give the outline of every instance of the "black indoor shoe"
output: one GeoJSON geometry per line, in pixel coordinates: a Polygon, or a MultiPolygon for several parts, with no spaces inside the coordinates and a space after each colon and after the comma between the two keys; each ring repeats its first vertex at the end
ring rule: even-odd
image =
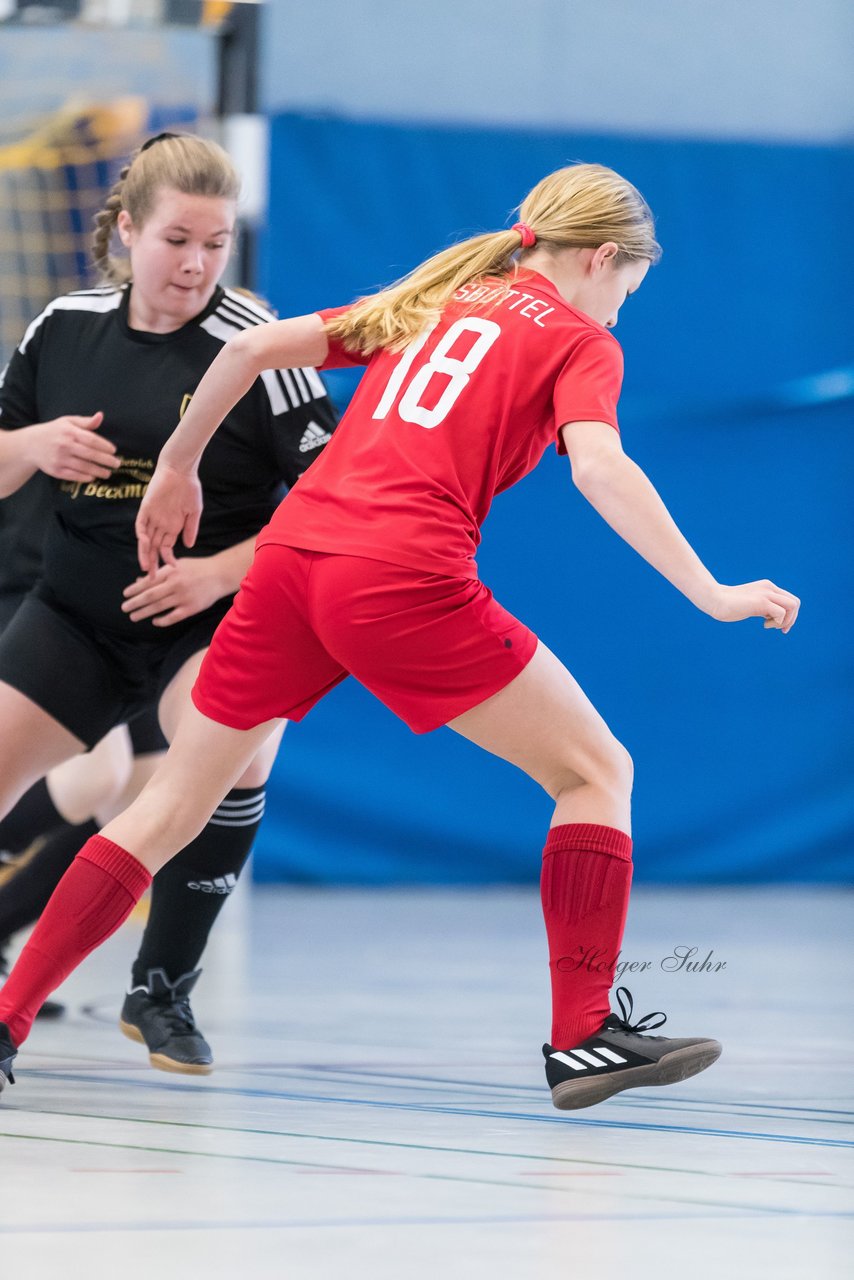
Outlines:
{"type": "Polygon", "coordinates": [[[190,1006],[189,995],[202,970],[183,975],[172,984],[163,969],[149,969],[147,984],[134,987],[126,995],[120,1016],[119,1027],[128,1038],[146,1044],[152,1066],[165,1071],[194,1074],[209,1074],[214,1067],[211,1049],[198,1029],[190,1006]]]}
{"type": "Polygon", "coordinates": [[[625,1089],[669,1084],[681,1081],[706,1069],[720,1056],[723,1047],[716,1040],[704,1038],[677,1039],[645,1034],[667,1021],[663,1013],[646,1014],[633,1027],[630,1023],[633,1006],[631,994],[625,987],[616,990],[622,1017],[611,1013],[598,1032],[571,1049],[559,1050],[547,1044],[542,1047],[546,1062],[546,1074],[555,1107],[566,1110],[579,1109],[596,1104],[625,1089]]]}

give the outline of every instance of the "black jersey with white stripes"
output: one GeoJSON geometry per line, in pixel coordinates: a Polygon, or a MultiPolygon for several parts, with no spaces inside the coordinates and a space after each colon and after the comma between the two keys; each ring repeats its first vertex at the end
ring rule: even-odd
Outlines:
{"type": "MultiPolygon", "coordinates": [[[[147,623],[131,623],[121,611],[122,591],[138,574],[134,521],[159,453],[186,408],[203,375],[225,343],[242,331],[275,318],[256,300],[230,289],[217,288],[205,310],[174,333],[158,334],[132,329],[127,321],[131,285],[76,292],[56,299],[33,321],[8,366],[0,386],[0,429],[14,429],[72,414],[105,413],[100,433],[115,444],[121,463],[109,479],[86,484],[51,480],[53,510],[47,525],[43,579],[49,594],[63,605],[114,631],[164,634],[147,623]]],[[[329,440],[338,419],[318,372],[307,368],[264,372],[227,416],[204,453],[200,469],[204,506],[196,547],[178,554],[210,555],[256,534],[271,516],[285,488],[292,486],[329,440]]]]}

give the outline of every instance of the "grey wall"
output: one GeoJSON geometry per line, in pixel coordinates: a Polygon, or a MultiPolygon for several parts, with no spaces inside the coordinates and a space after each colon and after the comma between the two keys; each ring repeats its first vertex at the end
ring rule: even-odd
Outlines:
{"type": "Polygon", "coordinates": [[[365,118],[509,124],[637,134],[826,141],[854,140],[854,0],[424,0],[314,0],[309,4],[268,0],[262,74],[265,105],[271,111],[330,112],[365,118]]]}

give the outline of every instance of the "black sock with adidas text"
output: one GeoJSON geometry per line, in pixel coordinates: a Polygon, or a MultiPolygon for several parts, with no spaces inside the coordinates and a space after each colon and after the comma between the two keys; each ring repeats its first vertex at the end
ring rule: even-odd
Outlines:
{"type": "Polygon", "coordinates": [[[138,955],[132,967],[132,986],[146,985],[149,969],[162,968],[173,983],[196,968],[204,951],[211,928],[232,891],[250,852],[264,812],[265,788],[261,787],[233,789],[222,802],[200,834],[155,875],[152,885],[149,916],[138,955]]]}

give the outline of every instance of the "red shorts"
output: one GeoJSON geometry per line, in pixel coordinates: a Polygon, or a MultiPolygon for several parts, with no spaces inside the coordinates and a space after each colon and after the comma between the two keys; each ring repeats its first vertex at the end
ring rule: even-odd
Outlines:
{"type": "Polygon", "coordinates": [[[276,544],[261,545],[232,607],[216,631],[191,696],[197,708],[211,720],[245,730],[273,718],[300,719],[330,690],[350,673],[417,733],[427,732],[448,722],[502,689],[528,664],[537,646],[537,637],[496,602],[489,590],[476,579],[456,579],[365,558],[302,550],[276,544]]]}

